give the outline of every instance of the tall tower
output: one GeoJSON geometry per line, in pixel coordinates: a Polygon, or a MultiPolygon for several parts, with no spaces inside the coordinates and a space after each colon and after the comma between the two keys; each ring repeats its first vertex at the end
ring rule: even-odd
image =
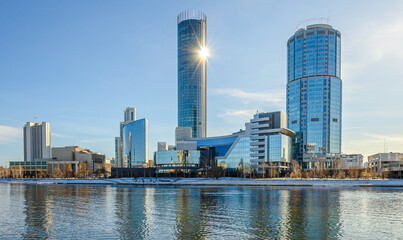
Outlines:
{"type": "Polygon", "coordinates": [[[123,159],[123,132],[124,126],[128,124],[129,123],[136,121],[136,108],[128,107],[124,110],[124,121],[120,123],[120,135],[119,137],[115,137],[115,150],[116,166],[119,167],[124,167],[125,165],[123,159]]]}
{"type": "Polygon", "coordinates": [[[207,19],[204,13],[192,11],[184,11],[178,15],[177,19],[178,29],[178,127],[192,127],[192,138],[206,137],[206,54],[206,37],[207,19]]]}
{"type": "Polygon", "coordinates": [[[48,122],[42,122],[42,124],[30,122],[27,122],[24,128],[24,161],[33,161],[37,158],[51,158],[51,139],[50,126],[48,122]]]}
{"type": "Polygon", "coordinates": [[[294,131],[296,134],[293,147],[294,159],[298,160],[302,165],[304,169],[310,169],[318,159],[322,159],[325,165],[329,165],[328,159],[333,155],[341,154],[342,101],[342,82],[340,77],[341,63],[340,57],[341,43],[341,36],[339,31],[335,30],[332,26],[325,24],[314,24],[298,30],[287,42],[288,68],[287,100],[288,128],[294,131]]]}

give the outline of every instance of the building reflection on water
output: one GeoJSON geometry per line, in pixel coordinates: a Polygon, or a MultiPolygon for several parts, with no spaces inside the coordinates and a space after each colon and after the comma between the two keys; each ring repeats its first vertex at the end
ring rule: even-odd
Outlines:
{"type": "Polygon", "coordinates": [[[40,187],[33,185],[29,185],[24,188],[25,206],[24,210],[25,218],[25,231],[22,235],[23,239],[56,238],[53,230],[53,224],[52,201],[49,196],[48,192],[48,188],[40,187]]]}
{"type": "Polygon", "coordinates": [[[203,188],[194,187],[166,188],[145,187],[141,188],[121,188],[116,194],[116,209],[115,213],[117,217],[116,225],[121,238],[130,238],[130,236],[145,236],[152,238],[165,236],[170,238],[183,239],[189,238],[198,239],[230,236],[259,238],[264,239],[276,237],[316,239],[331,236],[339,236],[340,227],[338,191],[304,189],[298,188],[278,189],[242,187],[234,188],[215,188],[211,187],[203,188]],[[172,201],[175,196],[176,202],[172,201]]]}
{"type": "MultiPolygon", "coordinates": [[[[385,199],[391,193],[380,194],[372,190],[347,190],[320,188],[248,187],[155,187],[140,186],[122,187],[100,186],[57,186],[19,185],[9,187],[2,192],[7,194],[0,198],[0,203],[10,208],[0,209],[0,213],[10,215],[10,222],[16,227],[8,228],[4,221],[0,221],[3,231],[0,235],[0,239],[7,239],[11,236],[26,239],[30,238],[39,239],[69,238],[98,239],[106,238],[131,239],[193,239],[240,238],[263,239],[276,238],[309,239],[331,239],[359,233],[363,234],[361,229],[350,229],[358,220],[370,227],[375,213],[377,218],[388,208],[388,203],[402,199],[402,192],[385,199]],[[360,200],[364,193],[366,200],[360,200]],[[383,209],[375,209],[380,204],[383,209]],[[383,197],[378,199],[378,194],[383,197]],[[374,202],[380,203],[374,206],[374,202]]],[[[396,213],[403,210],[398,204],[390,205],[394,211],[381,221],[389,223],[384,229],[396,229],[396,213]]]]}

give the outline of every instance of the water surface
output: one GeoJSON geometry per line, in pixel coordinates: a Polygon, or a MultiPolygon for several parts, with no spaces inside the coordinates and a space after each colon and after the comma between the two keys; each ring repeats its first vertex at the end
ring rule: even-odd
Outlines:
{"type": "Polygon", "coordinates": [[[162,187],[144,186],[115,187],[111,186],[61,185],[34,185],[0,184],[0,239],[125,239],[264,239],[277,238],[312,239],[395,239],[403,237],[403,190],[398,188],[350,188],[272,187],[214,187],[192,186],[187,187],[169,186],[162,187]]]}

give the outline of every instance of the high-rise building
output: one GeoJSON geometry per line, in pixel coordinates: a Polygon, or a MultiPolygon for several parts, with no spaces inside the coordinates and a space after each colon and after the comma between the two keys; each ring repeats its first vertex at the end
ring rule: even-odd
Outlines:
{"type": "Polygon", "coordinates": [[[27,122],[24,128],[24,161],[33,161],[37,158],[51,158],[51,139],[50,126],[48,122],[42,122],[42,124],[30,122],[27,122]]]}
{"type": "Polygon", "coordinates": [[[120,123],[120,137],[115,137],[115,150],[116,166],[119,167],[123,167],[124,163],[123,162],[123,129],[125,125],[136,120],[136,108],[127,107],[124,111],[124,121],[120,123]]]}
{"type": "Polygon", "coordinates": [[[123,156],[122,154],[123,161],[121,167],[136,167],[146,165],[148,162],[148,119],[140,119],[135,121],[130,122],[124,125],[123,129],[122,144],[123,156]]]}
{"type": "Polygon", "coordinates": [[[206,137],[206,68],[207,47],[206,38],[207,19],[204,13],[192,11],[184,11],[178,15],[177,19],[178,29],[178,127],[191,127],[192,131],[192,137],[197,138],[202,137],[206,137]]]}
{"type": "Polygon", "coordinates": [[[287,45],[288,51],[288,68],[287,99],[288,128],[294,131],[296,135],[293,147],[294,159],[297,159],[305,169],[309,169],[313,167],[313,163],[322,158],[327,165],[331,164],[325,159],[330,159],[329,156],[341,154],[342,101],[342,82],[340,77],[341,67],[340,53],[341,51],[341,36],[339,31],[335,30],[332,26],[325,24],[314,24],[298,30],[295,33],[288,41],[287,45]]]}
{"type": "Polygon", "coordinates": [[[168,151],[168,144],[165,142],[159,142],[157,143],[158,149],[157,147],[158,151],[168,151]]]}
{"type": "Polygon", "coordinates": [[[124,112],[124,122],[131,122],[136,120],[136,108],[133,108],[127,107],[125,111],[124,112]]]}
{"type": "Polygon", "coordinates": [[[250,121],[251,134],[250,149],[251,161],[258,170],[259,173],[262,173],[270,168],[276,168],[277,172],[281,172],[288,169],[290,165],[292,145],[292,140],[294,136],[294,132],[288,129],[287,128],[287,116],[284,112],[278,111],[277,112],[261,113],[256,113],[250,121]]]}

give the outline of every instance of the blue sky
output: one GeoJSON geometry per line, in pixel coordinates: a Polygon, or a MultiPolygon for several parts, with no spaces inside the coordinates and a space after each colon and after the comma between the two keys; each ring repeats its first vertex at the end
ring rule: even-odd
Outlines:
{"type": "Polygon", "coordinates": [[[343,125],[343,152],[368,155],[384,151],[384,141],[388,151],[403,151],[403,107],[402,81],[403,51],[403,2],[399,1],[327,1],[0,1],[0,166],[11,160],[23,160],[22,126],[28,121],[50,121],[52,132],[52,146],[78,145],[114,158],[114,137],[119,135],[119,123],[123,118],[123,110],[128,106],[137,108],[137,118],[149,118],[150,159],[158,141],[174,142],[174,129],[177,123],[177,34],[176,17],[181,10],[197,9],[206,13],[208,20],[207,34],[211,55],[208,61],[207,86],[207,136],[229,134],[243,128],[254,112],[285,110],[286,68],[286,42],[295,31],[297,26],[308,19],[324,17],[329,18],[342,35],[343,125]]]}

